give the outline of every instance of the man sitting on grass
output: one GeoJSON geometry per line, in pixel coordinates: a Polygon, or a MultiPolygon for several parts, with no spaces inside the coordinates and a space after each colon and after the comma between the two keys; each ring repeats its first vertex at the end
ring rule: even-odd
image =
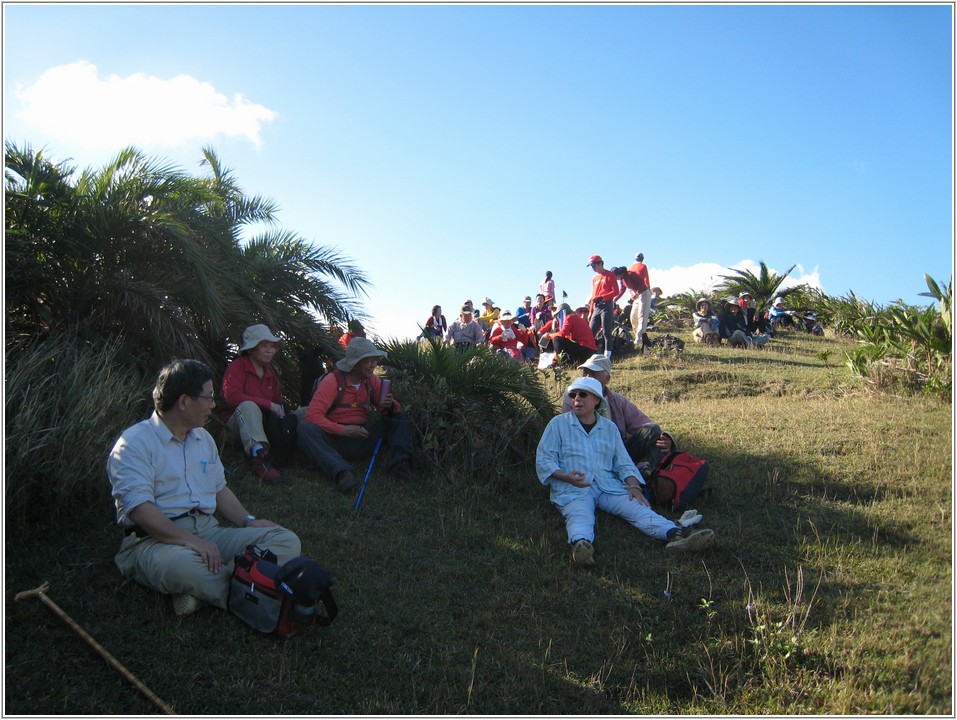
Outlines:
{"type": "Polygon", "coordinates": [[[670,553],[701,550],[711,545],[714,539],[714,531],[690,529],[702,518],[683,516],[679,524],[665,518],[653,511],[643,492],[641,476],[625,449],[618,429],[612,421],[598,413],[599,404],[604,401],[601,384],[596,378],[583,378],[575,380],[565,393],[572,405],[572,411],[558,415],[549,422],[537,447],[536,466],[539,482],[550,486],[550,497],[565,519],[568,542],[572,549],[572,558],[575,563],[589,566],[594,565],[595,510],[600,509],[621,517],[646,534],[667,542],[664,549],[670,553]]]}
{"type": "Polygon", "coordinates": [[[300,555],[301,542],[294,533],[270,521],[252,516],[227,486],[215,441],[203,427],[214,409],[212,370],[196,360],[175,360],[160,371],[153,392],[155,410],[151,417],[125,430],[113,447],[106,466],[117,511],[117,521],[127,533],[114,560],[123,575],[159,592],[173,595],[174,613],[187,616],[204,603],[226,609],[233,558],[251,544],[273,551],[281,564],[300,555]],[[235,527],[221,527],[213,513],[218,513],[235,527]]]}

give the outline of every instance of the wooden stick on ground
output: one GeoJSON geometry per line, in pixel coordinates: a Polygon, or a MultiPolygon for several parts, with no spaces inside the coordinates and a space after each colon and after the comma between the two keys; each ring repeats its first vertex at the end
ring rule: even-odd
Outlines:
{"type": "Polygon", "coordinates": [[[15,601],[36,596],[62,620],[68,625],[92,648],[126,679],[161,710],[164,714],[175,715],[175,711],[154,693],[114,657],[45,594],[49,587],[49,582],[44,582],[40,587],[19,593],[15,597],[15,601]]]}

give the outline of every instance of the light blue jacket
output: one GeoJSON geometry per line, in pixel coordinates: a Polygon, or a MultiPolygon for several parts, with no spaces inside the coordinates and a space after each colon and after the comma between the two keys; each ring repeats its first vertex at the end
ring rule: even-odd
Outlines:
{"type": "Polygon", "coordinates": [[[550,477],[556,470],[567,472],[579,471],[585,474],[585,481],[597,486],[599,490],[611,494],[628,494],[625,479],[632,477],[642,483],[642,477],[625,449],[620,433],[615,423],[607,418],[597,415],[597,425],[587,432],[573,411],[556,416],[549,422],[538,445],[536,456],[536,471],[541,484],[550,485],[550,499],[556,505],[561,506],[589,492],[589,488],[581,488],[550,477]]]}

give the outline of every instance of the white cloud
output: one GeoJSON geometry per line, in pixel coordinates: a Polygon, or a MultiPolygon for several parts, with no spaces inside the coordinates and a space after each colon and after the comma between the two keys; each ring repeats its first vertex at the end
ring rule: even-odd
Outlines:
{"type": "Polygon", "coordinates": [[[92,151],[135,145],[142,148],[171,147],[198,140],[211,140],[217,136],[244,137],[257,147],[261,145],[260,131],[263,124],[276,118],[277,114],[264,106],[250,102],[241,94],[235,94],[231,100],[208,83],[186,75],[165,79],[138,73],[123,77],[115,75],[100,79],[96,65],[83,61],[48,69],[34,84],[16,93],[24,108],[17,115],[27,126],[48,135],[51,139],[92,151]]]}
{"type": "MultiPolygon", "coordinates": [[[[760,264],[750,259],[746,259],[728,266],[715,263],[700,263],[686,267],[676,266],[666,269],[649,268],[649,275],[652,285],[661,288],[664,296],[690,291],[709,291],[723,282],[723,276],[731,274],[731,269],[749,271],[757,275],[760,271],[760,264]]],[[[799,263],[781,286],[787,288],[804,283],[822,290],[819,269],[816,265],[812,271],[808,272],[799,263]]],[[[769,273],[782,274],[789,268],[776,268],[768,266],[769,273]]]]}

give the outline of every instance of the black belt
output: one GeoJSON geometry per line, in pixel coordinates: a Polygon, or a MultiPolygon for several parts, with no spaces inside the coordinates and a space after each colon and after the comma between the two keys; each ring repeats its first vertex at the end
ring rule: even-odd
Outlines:
{"type": "MultiPolygon", "coordinates": [[[[123,529],[126,535],[135,535],[142,538],[149,535],[146,531],[137,525],[134,525],[123,529]]],[[[203,515],[204,516],[210,515],[196,508],[171,518],[169,519],[173,521],[187,517],[203,515]]]]}

